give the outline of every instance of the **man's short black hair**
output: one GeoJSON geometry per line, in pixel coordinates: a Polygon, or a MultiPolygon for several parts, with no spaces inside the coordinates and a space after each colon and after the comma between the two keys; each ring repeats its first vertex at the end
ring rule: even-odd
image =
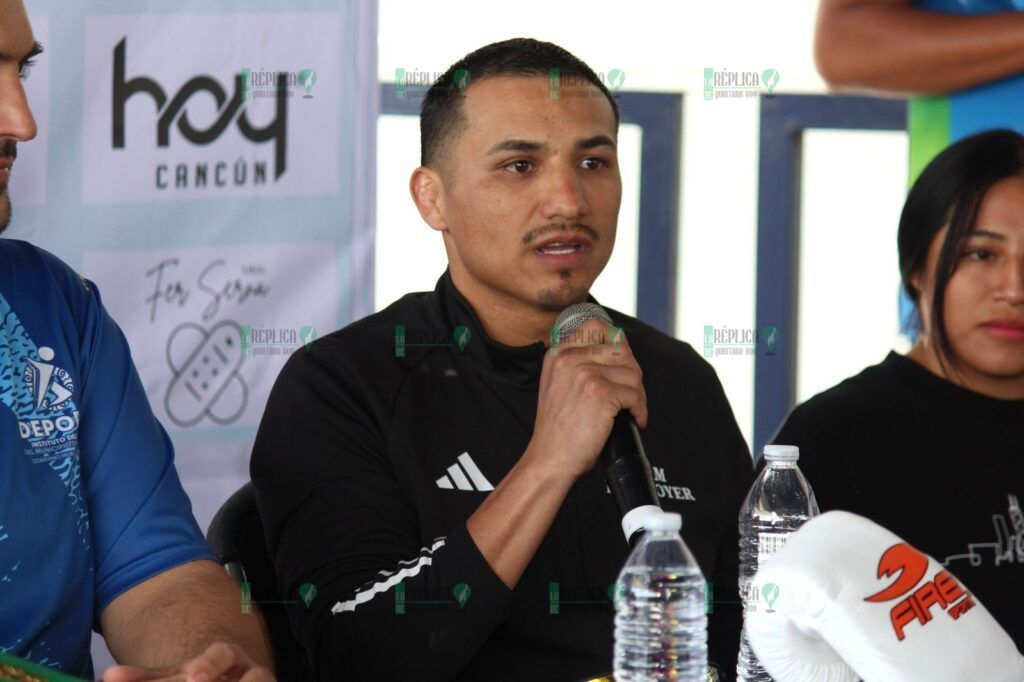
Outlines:
{"type": "Polygon", "coordinates": [[[435,165],[443,156],[444,150],[459,129],[465,125],[465,115],[462,109],[462,98],[467,87],[488,77],[503,76],[537,76],[552,77],[556,72],[560,80],[568,77],[587,81],[601,91],[610,103],[615,117],[616,130],[619,123],[619,111],[616,101],[603,82],[588,65],[558,45],[529,38],[515,38],[483,46],[467,55],[455,63],[434,83],[425,96],[420,113],[421,147],[421,165],[435,165]]]}

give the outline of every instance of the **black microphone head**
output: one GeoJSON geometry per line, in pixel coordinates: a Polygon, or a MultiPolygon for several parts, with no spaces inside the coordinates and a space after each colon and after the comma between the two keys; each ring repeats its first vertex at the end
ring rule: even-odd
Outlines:
{"type": "Polygon", "coordinates": [[[607,312],[599,305],[589,302],[581,302],[569,306],[560,313],[555,322],[557,341],[561,341],[568,336],[586,321],[592,319],[598,319],[613,327],[614,323],[607,312]]]}

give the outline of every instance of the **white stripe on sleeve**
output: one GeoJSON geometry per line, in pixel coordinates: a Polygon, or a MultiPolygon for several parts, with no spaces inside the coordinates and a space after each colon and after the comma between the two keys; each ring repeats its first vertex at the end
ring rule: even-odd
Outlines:
{"type": "Polygon", "coordinates": [[[344,602],[339,601],[331,609],[331,613],[335,614],[347,611],[354,612],[356,606],[367,602],[377,595],[386,591],[406,578],[416,576],[422,567],[431,565],[432,559],[431,554],[445,544],[445,538],[441,537],[435,540],[434,544],[429,548],[425,547],[421,549],[421,555],[418,560],[411,560],[413,564],[398,571],[385,580],[376,582],[369,586],[356,592],[352,599],[344,602]]]}

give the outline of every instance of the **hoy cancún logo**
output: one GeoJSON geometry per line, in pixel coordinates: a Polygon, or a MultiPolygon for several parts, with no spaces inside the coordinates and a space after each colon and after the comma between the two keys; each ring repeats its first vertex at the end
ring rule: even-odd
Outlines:
{"type": "MultiPolygon", "coordinates": [[[[248,89],[241,72],[235,76],[231,96],[219,81],[208,75],[198,75],[190,79],[176,92],[169,94],[156,79],[143,75],[127,76],[127,36],[118,43],[113,52],[113,78],[112,145],[115,150],[126,147],[125,110],[129,98],[145,94],[153,99],[159,115],[156,125],[156,147],[170,147],[171,126],[175,126],[183,138],[196,145],[207,145],[218,139],[233,121],[245,138],[255,143],[273,142],[274,154],[273,180],[277,180],[286,170],[287,118],[287,74],[278,74],[275,118],[261,128],[252,123],[244,106],[243,96],[248,89]],[[218,107],[216,119],[205,128],[194,125],[188,115],[188,104],[195,94],[205,92],[212,96],[218,107]]],[[[154,181],[159,189],[187,186],[190,179],[193,186],[204,186],[209,183],[220,187],[230,182],[246,184],[249,171],[247,164],[233,164],[228,161],[217,161],[211,169],[209,164],[198,163],[191,169],[188,164],[156,164],[154,181]]],[[[266,183],[266,163],[257,161],[252,164],[252,184],[266,183]]]]}
{"type": "Polygon", "coordinates": [[[333,14],[295,14],[270,16],[257,14],[86,17],[85,26],[82,195],[84,204],[254,196],[326,195],[338,192],[341,140],[351,133],[340,116],[340,78],[351,69],[341,51],[343,23],[328,20],[333,14]],[[332,69],[311,69],[320,63],[338,65],[332,69]]]}

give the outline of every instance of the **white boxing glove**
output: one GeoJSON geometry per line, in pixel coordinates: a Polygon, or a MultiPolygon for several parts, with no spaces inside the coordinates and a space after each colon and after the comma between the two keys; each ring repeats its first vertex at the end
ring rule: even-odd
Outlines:
{"type": "Polygon", "coordinates": [[[772,598],[770,606],[762,602],[746,613],[745,626],[750,644],[765,669],[778,682],[855,682],[858,677],[868,682],[1024,682],[1024,660],[1013,641],[969,590],[944,567],[874,522],[848,512],[832,511],[810,520],[789,538],[785,546],[762,566],[753,582],[772,598]]]}

